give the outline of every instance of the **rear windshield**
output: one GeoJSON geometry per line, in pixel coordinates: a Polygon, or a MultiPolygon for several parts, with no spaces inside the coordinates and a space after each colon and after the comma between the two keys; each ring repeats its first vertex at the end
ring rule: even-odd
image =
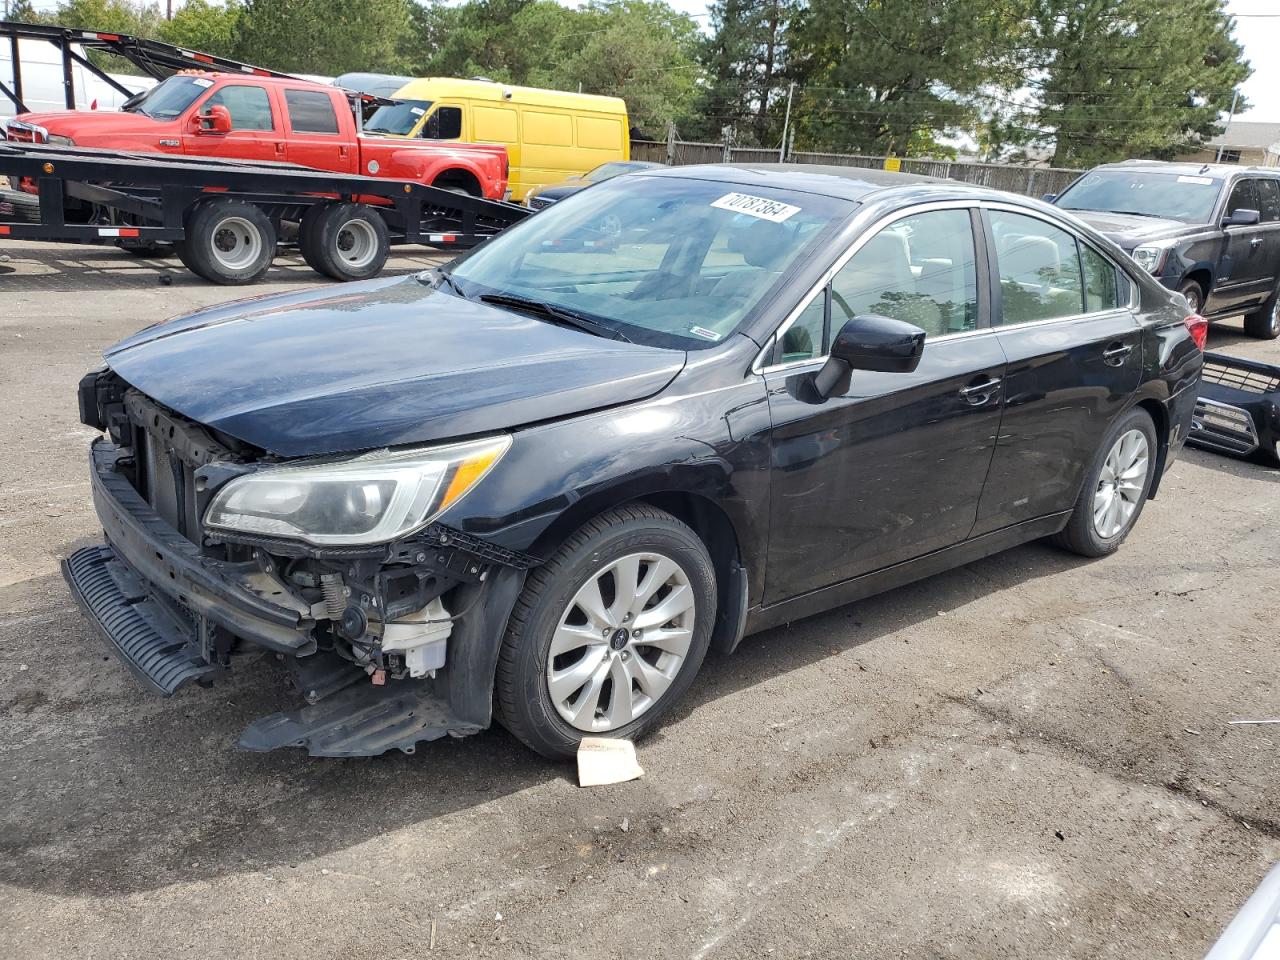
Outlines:
{"type": "Polygon", "coordinates": [[[629,183],[613,179],[573,195],[501,233],[458,262],[452,276],[465,296],[507,294],[577,312],[640,343],[683,349],[709,347],[731,336],[761,301],[819,248],[828,229],[854,211],[852,202],[769,187],[670,177],[633,177],[629,183]]]}
{"type": "Polygon", "coordinates": [[[407,135],[420,120],[431,108],[433,102],[422,100],[406,100],[390,105],[382,105],[369,117],[364,126],[365,132],[401,135],[407,135]]]}
{"type": "Polygon", "coordinates": [[[184,76],[172,76],[127,102],[122,109],[158,119],[170,120],[178,117],[200,96],[213,85],[213,81],[207,77],[184,76]]]}
{"type": "Polygon", "coordinates": [[[1206,176],[1115,170],[1089,172],[1066,190],[1057,200],[1057,205],[1065,209],[1106,212],[1173,219],[1193,223],[1209,222],[1223,181],[1206,176]]]}

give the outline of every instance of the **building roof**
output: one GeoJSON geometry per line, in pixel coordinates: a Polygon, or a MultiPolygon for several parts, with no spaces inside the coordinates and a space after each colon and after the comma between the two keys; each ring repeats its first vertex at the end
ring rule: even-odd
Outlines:
{"type": "Polygon", "coordinates": [[[1244,121],[1232,121],[1227,126],[1224,133],[1209,140],[1206,145],[1214,147],[1221,146],[1236,149],[1265,149],[1280,141],[1280,123],[1267,123],[1244,121]]]}

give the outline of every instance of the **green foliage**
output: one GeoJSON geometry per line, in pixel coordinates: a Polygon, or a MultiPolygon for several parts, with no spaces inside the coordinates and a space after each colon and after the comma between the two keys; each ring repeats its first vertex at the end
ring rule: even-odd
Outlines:
{"type": "Polygon", "coordinates": [[[33,24],[43,22],[43,19],[35,8],[31,0],[15,0],[10,5],[8,19],[14,22],[33,24]]]}
{"type": "Polygon", "coordinates": [[[247,0],[236,27],[237,58],[275,70],[330,75],[356,70],[393,73],[401,71],[402,41],[412,22],[409,0],[247,0]]]}
{"type": "Polygon", "coordinates": [[[235,58],[239,22],[244,9],[242,5],[234,0],[225,4],[203,0],[185,0],[184,4],[175,10],[172,19],[161,24],[158,39],[189,49],[227,57],[235,58]]]}

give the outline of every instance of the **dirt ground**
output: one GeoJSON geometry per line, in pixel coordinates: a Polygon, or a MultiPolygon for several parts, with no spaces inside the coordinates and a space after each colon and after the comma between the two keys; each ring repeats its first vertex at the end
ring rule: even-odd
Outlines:
{"type": "MultiPolygon", "coordinates": [[[[1280,471],[1187,450],[1118,556],[1089,563],[1037,544],[748,640],[733,658],[708,660],[688,703],[661,733],[638,747],[645,778],[613,788],[578,789],[572,769],[536,758],[500,730],[371,760],[314,760],[295,752],[239,754],[231,744],[246,721],[276,708],[283,684],[266,669],[164,701],[146,694],[81,621],[58,572],[58,559],[97,534],[85,476],[89,430],[77,424],[75,384],[108,344],[146,324],[236,295],[178,271],[162,286],[157,262],[140,262],[117,250],[5,243],[0,273],[0,673],[0,958],[285,958],[534,957],[1199,958],[1280,853],[1279,726],[1228,726],[1229,719],[1280,717],[1277,592],[1280,581],[1280,471]]],[[[1280,344],[1249,341],[1230,323],[1212,332],[1211,346],[1280,362],[1280,344]]],[[[299,260],[283,259],[253,295],[317,282],[299,260]]],[[[403,271],[428,260],[394,260],[403,271]]]]}

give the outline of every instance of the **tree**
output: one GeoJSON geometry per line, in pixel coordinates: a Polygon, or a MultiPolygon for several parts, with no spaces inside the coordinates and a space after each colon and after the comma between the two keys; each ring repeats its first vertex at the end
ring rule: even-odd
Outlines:
{"type": "Polygon", "coordinates": [[[701,44],[700,58],[708,74],[708,81],[698,101],[703,121],[696,132],[702,137],[715,137],[722,126],[733,125],[738,131],[739,143],[750,140],[763,145],[773,145],[781,134],[781,117],[774,109],[784,97],[787,85],[789,28],[800,7],[798,0],[718,0],[710,6],[712,35],[701,44]]]}
{"type": "Polygon", "coordinates": [[[244,9],[237,0],[232,0],[225,4],[203,0],[188,0],[174,12],[172,19],[161,23],[159,38],[165,42],[194,50],[233,58],[236,54],[237,28],[244,9]]]}
{"type": "MultiPolygon", "coordinates": [[[[1139,156],[1168,159],[1220,131],[1218,116],[1230,108],[1233,93],[1251,72],[1220,0],[1182,0],[1172,7],[1149,0],[1030,0],[1027,13],[1032,32],[1028,46],[1035,99],[1025,114],[1031,130],[1022,132],[1025,143],[1052,143],[1054,166],[1088,166],[1107,161],[1139,156]]],[[[1248,106],[1242,99],[1237,110],[1248,106]]]]}
{"type": "Polygon", "coordinates": [[[236,51],[239,59],[276,70],[336,75],[350,71],[398,72],[403,66],[399,59],[403,38],[410,28],[411,20],[408,0],[248,0],[236,26],[236,51]]]}
{"type": "Polygon", "coordinates": [[[13,22],[34,24],[43,22],[43,19],[35,8],[31,0],[15,0],[9,7],[8,19],[13,22]]]}

